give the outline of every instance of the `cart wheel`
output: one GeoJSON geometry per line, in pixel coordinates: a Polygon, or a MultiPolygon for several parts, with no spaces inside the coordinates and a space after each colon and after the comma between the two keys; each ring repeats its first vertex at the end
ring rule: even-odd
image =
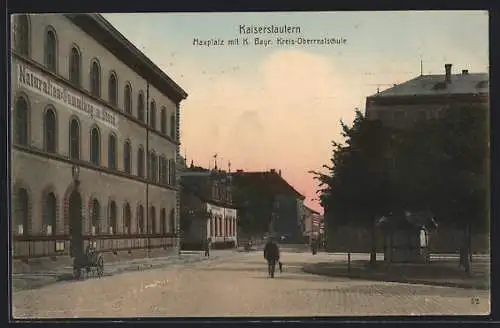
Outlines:
{"type": "Polygon", "coordinates": [[[97,273],[98,277],[102,277],[103,275],[104,268],[103,259],[102,255],[99,255],[97,262],[97,273]]]}

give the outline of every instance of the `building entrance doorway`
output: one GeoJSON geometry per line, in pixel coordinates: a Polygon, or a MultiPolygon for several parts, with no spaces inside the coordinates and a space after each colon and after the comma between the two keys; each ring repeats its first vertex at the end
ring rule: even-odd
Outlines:
{"type": "Polygon", "coordinates": [[[83,249],[83,243],[82,224],[81,220],[82,216],[82,201],[80,193],[77,191],[73,191],[70,196],[69,201],[69,220],[70,242],[70,256],[75,257],[82,253],[83,249]]]}

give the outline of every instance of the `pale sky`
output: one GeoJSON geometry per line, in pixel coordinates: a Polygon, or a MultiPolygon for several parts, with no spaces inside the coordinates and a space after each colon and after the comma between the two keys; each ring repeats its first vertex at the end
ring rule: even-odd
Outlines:
{"type": "Polygon", "coordinates": [[[452,63],[454,74],[466,68],[471,72],[488,72],[488,12],[475,11],[407,12],[398,12],[191,13],[103,14],[112,24],[190,95],[181,104],[181,153],[186,153],[188,162],[207,167],[216,152],[219,157],[219,166],[226,168],[229,160],[232,170],[241,169],[252,171],[281,169],[285,179],[306,197],[306,204],[322,212],[315,198],[318,184],[307,171],[329,163],[332,152],[331,140],[341,141],[339,119],[351,124],[356,107],[364,111],[366,97],[395,83],[400,83],[420,75],[420,61],[422,57],[424,74],[443,74],[445,63],[452,63]],[[282,37],[329,38],[347,38],[345,45],[302,46],[254,46],[254,36],[274,40],[278,35],[239,35],[239,25],[287,25],[300,27],[301,33],[282,37]],[[225,46],[193,46],[193,38],[204,39],[225,39],[225,46]],[[251,44],[247,46],[227,46],[227,39],[247,37],[251,44]]]}

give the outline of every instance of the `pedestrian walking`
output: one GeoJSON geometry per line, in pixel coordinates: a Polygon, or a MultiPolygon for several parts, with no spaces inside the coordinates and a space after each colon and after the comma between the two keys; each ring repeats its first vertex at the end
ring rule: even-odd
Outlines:
{"type": "Polygon", "coordinates": [[[464,268],[466,273],[470,276],[470,262],[469,249],[467,241],[464,241],[460,248],[459,263],[459,268],[462,267],[464,268]]]}
{"type": "Polygon", "coordinates": [[[313,255],[317,255],[316,254],[318,250],[318,243],[316,239],[313,239],[311,243],[311,250],[313,255]]]}
{"type": "Polygon", "coordinates": [[[210,236],[209,238],[206,239],[204,245],[205,243],[204,247],[205,251],[205,257],[210,257],[211,240],[210,236]]]}
{"type": "MultiPolygon", "coordinates": [[[[277,263],[281,263],[280,260],[280,253],[278,245],[271,239],[273,238],[269,238],[264,248],[264,257],[267,261],[268,263],[268,273],[271,278],[274,278],[275,271],[277,263]]],[[[280,264],[280,272],[282,269],[282,265],[280,264]]]]}

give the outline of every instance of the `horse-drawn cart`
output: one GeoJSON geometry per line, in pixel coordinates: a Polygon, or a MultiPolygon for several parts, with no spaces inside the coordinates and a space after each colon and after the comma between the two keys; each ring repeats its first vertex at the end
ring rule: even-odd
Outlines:
{"type": "Polygon", "coordinates": [[[78,280],[82,278],[82,271],[87,273],[87,277],[91,274],[93,276],[102,277],[104,270],[103,256],[99,253],[91,241],[87,246],[85,252],[76,255],[73,261],[73,274],[74,278],[78,280]]]}

